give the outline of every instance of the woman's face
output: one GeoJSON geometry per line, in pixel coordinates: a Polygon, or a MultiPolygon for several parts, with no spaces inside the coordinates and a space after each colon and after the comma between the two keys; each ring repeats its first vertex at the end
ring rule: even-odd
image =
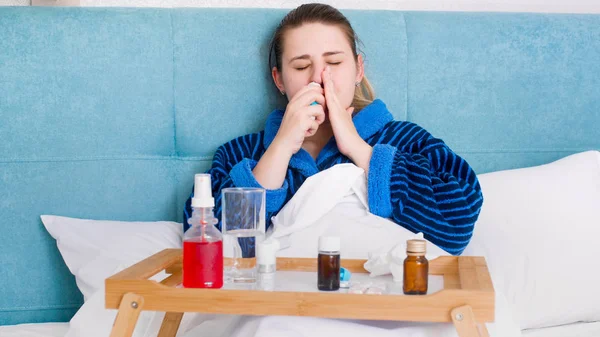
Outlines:
{"type": "Polygon", "coordinates": [[[336,26],[317,23],[310,23],[287,31],[284,37],[281,70],[273,69],[273,78],[280,91],[285,91],[289,101],[302,88],[312,82],[316,82],[322,85],[323,70],[330,65],[336,94],[340,103],[346,108],[350,107],[353,100],[356,84],[362,80],[363,74],[363,67],[362,56],[358,56],[358,62],[356,62],[350,45],[343,31],[336,26]]]}

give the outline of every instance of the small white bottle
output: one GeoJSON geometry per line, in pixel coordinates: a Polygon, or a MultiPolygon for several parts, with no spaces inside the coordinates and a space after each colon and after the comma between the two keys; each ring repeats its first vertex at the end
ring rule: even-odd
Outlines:
{"type": "Polygon", "coordinates": [[[266,239],[257,245],[256,253],[258,269],[258,273],[274,273],[276,270],[276,253],[279,248],[279,241],[272,239],[266,239]]]}
{"type": "Polygon", "coordinates": [[[276,253],[280,247],[278,240],[268,239],[257,244],[256,255],[258,270],[258,286],[261,290],[268,291],[272,291],[275,289],[276,261],[276,253]]]}

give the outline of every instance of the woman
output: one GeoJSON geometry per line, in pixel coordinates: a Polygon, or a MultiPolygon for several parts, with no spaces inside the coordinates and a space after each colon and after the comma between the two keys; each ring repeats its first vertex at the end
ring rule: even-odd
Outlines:
{"type": "MultiPolygon", "coordinates": [[[[369,207],[373,214],[387,218],[414,232],[424,232],[424,237],[453,255],[461,254],[472,236],[474,224],[479,214],[483,199],[477,177],[468,164],[441,141],[416,124],[402,121],[395,121],[383,102],[374,98],[373,91],[364,73],[363,57],[357,51],[357,37],[349,22],[336,8],[323,4],[307,4],[294,9],[282,20],[273,37],[269,59],[275,85],[288,100],[286,111],[276,110],[269,115],[264,131],[236,138],[218,148],[210,171],[213,182],[213,193],[216,198],[216,217],[221,218],[220,199],[221,189],[228,187],[262,187],[267,189],[267,220],[277,213],[308,177],[340,163],[352,163],[364,169],[367,175],[369,207]]],[[[184,226],[187,230],[187,218],[191,216],[190,199],[185,206],[184,226]]]]}

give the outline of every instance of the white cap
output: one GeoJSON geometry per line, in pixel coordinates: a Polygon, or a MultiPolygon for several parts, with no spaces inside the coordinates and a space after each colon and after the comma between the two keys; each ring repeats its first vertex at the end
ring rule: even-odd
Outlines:
{"type": "Polygon", "coordinates": [[[191,205],[193,208],[197,208],[214,207],[214,198],[212,197],[212,193],[211,178],[210,174],[195,174],[194,197],[192,198],[191,205]]]}
{"type": "Polygon", "coordinates": [[[330,252],[339,252],[340,250],[340,238],[336,236],[323,236],[319,237],[319,251],[330,252]]]}
{"type": "Polygon", "coordinates": [[[280,249],[279,240],[269,239],[259,243],[257,246],[256,253],[257,263],[259,266],[264,265],[266,266],[271,265],[276,265],[276,252],[280,249]]]}

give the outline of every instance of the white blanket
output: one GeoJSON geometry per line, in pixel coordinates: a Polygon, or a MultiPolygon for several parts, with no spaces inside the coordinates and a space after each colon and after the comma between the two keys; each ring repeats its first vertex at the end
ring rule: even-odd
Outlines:
{"type": "MultiPolygon", "coordinates": [[[[339,164],[307,179],[293,197],[272,220],[273,225],[267,236],[280,240],[281,250],[277,256],[296,257],[316,257],[318,253],[318,237],[322,235],[332,235],[341,237],[341,258],[354,258],[367,259],[370,255],[388,251],[396,245],[414,237],[413,233],[387,219],[369,213],[368,203],[367,184],[364,170],[352,164],[339,164]]],[[[429,242],[428,247],[428,255],[434,256],[449,255],[442,250],[429,242]]]]}
{"type": "MultiPolygon", "coordinates": [[[[341,253],[344,258],[367,258],[369,253],[387,251],[399,242],[415,235],[389,220],[378,217],[368,212],[368,200],[365,175],[362,169],[350,164],[341,164],[307,179],[295,195],[273,219],[274,227],[268,235],[278,239],[283,247],[277,256],[304,257],[316,257],[318,237],[323,234],[340,236],[342,244],[341,253]]],[[[376,337],[393,336],[398,337],[457,336],[454,326],[449,323],[427,323],[339,320],[302,317],[286,317],[276,316],[264,317],[197,315],[186,315],[179,334],[188,337],[215,336],[308,336],[312,337],[338,335],[349,337],[371,336],[376,337]]],[[[496,301],[496,323],[487,325],[491,336],[505,337],[520,336],[520,330],[513,321],[510,309],[503,296],[497,292],[496,301]]],[[[428,244],[428,251],[435,255],[448,255],[433,244],[428,244]]]]}

